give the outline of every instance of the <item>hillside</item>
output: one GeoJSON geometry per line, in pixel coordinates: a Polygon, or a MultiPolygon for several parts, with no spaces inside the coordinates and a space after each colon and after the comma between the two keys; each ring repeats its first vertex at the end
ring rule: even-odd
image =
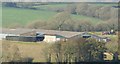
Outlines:
{"type": "MultiPolygon", "coordinates": [[[[17,8],[7,7],[3,7],[2,10],[2,15],[3,15],[2,19],[2,23],[3,27],[8,27],[15,24],[22,24],[20,25],[24,26],[29,23],[36,20],[44,20],[48,21],[54,17],[55,14],[56,16],[57,12],[48,11],[46,10],[47,11],[43,10],[45,11],[41,10],[37,10],[25,9],[17,8]]],[[[96,23],[101,21],[103,20],[98,19],[85,16],[79,15],[75,15],[71,14],[72,18],[75,19],[79,19],[77,20],[82,19],[87,19],[94,23],[96,23]]]]}

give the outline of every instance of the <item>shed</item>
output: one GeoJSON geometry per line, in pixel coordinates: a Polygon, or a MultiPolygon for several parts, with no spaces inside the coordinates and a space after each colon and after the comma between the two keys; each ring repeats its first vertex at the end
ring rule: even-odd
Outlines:
{"type": "Polygon", "coordinates": [[[66,37],[60,35],[54,34],[44,34],[44,38],[45,37],[43,41],[49,43],[51,43],[62,40],[66,40],[66,37]]]}
{"type": "Polygon", "coordinates": [[[106,39],[106,38],[101,37],[87,32],[84,32],[84,33],[76,35],[77,36],[71,37],[73,38],[77,37],[76,38],[78,37],[87,38],[92,38],[97,40],[98,41],[102,41],[107,42],[106,39]]]}
{"type": "Polygon", "coordinates": [[[2,31],[0,33],[0,40],[5,39],[7,35],[8,36],[19,36],[24,33],[31,32],[33,30],[25,29],[10,29],[4,28],[0,28],[2,31]]]}

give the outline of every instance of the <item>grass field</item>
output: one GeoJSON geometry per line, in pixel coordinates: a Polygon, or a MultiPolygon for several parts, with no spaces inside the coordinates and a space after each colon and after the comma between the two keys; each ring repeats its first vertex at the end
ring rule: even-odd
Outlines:
{"type": "Polygon", "coordinates": [[[61,8],[65,8],[68,4],[47,4],[49,5],[44,5],[32,6],[38,9],[42,9],[46,10],[50,8],[59,8],[57,7],[61,8]]]}
{"type": "Polygon", "coordinates": [[[6,7],[4,8],[5,7],[2,8],[3,12],[2,11],[3,19],[2,17],[3,21],[2,20],[3,24],[2,22],[4,28],[4,26],[7,26],[11,25],[15,23],[20,23],[22,25],[26,25],[26,24],[36,20],[48,20],[52,18],[56,13],[54,12],[41,11],[37,10],[24,9],[14,8],[10,8],[6,7]]]}
{"type": "MultiPolygon", "coordinates": [[[[8,27],[15,24],[19,24],[23,26],[24,26],[29,23],[33,21],[39,20],[43,20],[50,21],[57,13],[58,12],[47,11],[35,10],[27,9],[13,8],[7,7],[3,7],[2,10],[2,26],[4,27],[8,27]]],[[[77,20],[81,20],[84,19],[82,20],[88,19],[89,20],[93,23],[103,22],[102,21],[102,20],[90,17],[79,15],[75,15],[71,14],[71,17],[76,20],[77,18],[77,20]]]]}
{"type": "MultiPolygon", "coordinates": [[[[3,27],[8,27],[15,24],[19,24],[23,26],[24,26],[29,23],[33,21],[39,20],[43,20],[50,21],[53,17],[54,16],[58,13],[57,12],[53,12],[48,10],[50,8],[55,8],[53,9],[58,8],[64,8],[70,4],[70,6],[71,5],[75,4],[76,5],[75,3],[69,3],[69,4],[65,3],[50,3],[47,5],[43,5],[33,6],[36,8],[41,9],[43,10],[36,10],[26,9],[14,8],[4,7],[3,5],[2,10],[2,23],[3,27]]],[[[76,20],[76,19],[80,20],[81,19],[85,19],[89,20],[93,23],[95,24],[101,21],[103,20],[101,20],[96,18],[84,16],[82,15],[72,15],[71,13],[72,18],[76,20]]],[[[114,4],[110,3],[105,4],[107,3],[91,3],[92,5],[99,6],[114,6],[118,4],[112,3],[114,4]]]]}
{"type": "MultiPolygon", "coordinates": [[[[46,43],[37,43],[33,42],[35,43],[31,42],[17,42],[13,41],[15,42],[11,41],[2,41],[2,43],[6,43],[4,42],[9,43],[10,47],[11,45],[12,47],[9,48],[10,53],[12,53],[12,51],[10,51],[14,48],[12,48],[13,46],[17,46],[19,49],[20,54],[22,58],[28,57],[33,58],[33,62],[45,62],[45,59],[43,53],[43,49],[46,45],[46,43]]],[[[1,41],[0,43],[1,45],[1,41]]]]}
{"type": "MultiPolygon", "coordinates": [[[[52,3],[47,5],[43,5],[41,6],[42,5],[38,6],[34,6],[37,8],[47,9],[50,8],[63,7],[65,7],[69,5],[77,5],[79,3],[68,3],[70,4],[66,3],[55,3],[57,4],[53,3],[55,4],[52,3]]],[[[88,3],[96,6],[112,6],[119,5],[117,3],[88,3]]]]}

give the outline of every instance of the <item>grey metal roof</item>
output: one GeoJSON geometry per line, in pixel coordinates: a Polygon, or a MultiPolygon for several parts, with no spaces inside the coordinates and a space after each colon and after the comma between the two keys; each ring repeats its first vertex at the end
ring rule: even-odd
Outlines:
{"type": "Polygon", "coordinates": [[[63,31],[51,30],[37,29],[8,29],[4,28],[6,29],[2,29],[2,33],[7,34],[22,34],[32,32],[32,31],[38,33],[39,32],[45,34],[55,34],[63,36],[67,38],[69,38],[82,33],[83,32],[75,32],[67,31],[63,31]]]}
{"type": "Polygon", "coordinates": [[[73,38],[76,37],[87,36],[91,36],[91,38],[100,39],[104,39],[101,37],[96,35],[86,32],[79,34],[73,37],[73,38]]]}
{"type": "Polygon", "coordinates": [[[69,38],[82,33],[83,32],[75,32],[67,31],[63,31],[51,30],[45,30],[41,29],[41,30],[38,29],[35,31],[40,32],[41,32],[45,34],[55,34],[63,36],[67,38],[69,38]]]}
{"type": "Polygon", "coordinates": [[[26,33],[31,31],[33,30],[27,29],[8,29],[4,28],[6,29],[1,29],[3,34],[21,34],[26,33]]]}
{"type": "Polygon", "coordinates": [[[45,34],[49,34],[54,35],[54,34],[63,36],[67,38],[75,37],[78,36],[78,37],[84,35],[89,35],[93,38],[102,39],[102,37],[92,34],[91,34],[87,32],[78,32],[64,31],[51,30],[37,29],[19,29],[21,28],[17,29],[8,29],[4,28],[6,29],[2,29],[2,33],[7,34],[22,34],[32,32],[41,33],[45,34]]]}

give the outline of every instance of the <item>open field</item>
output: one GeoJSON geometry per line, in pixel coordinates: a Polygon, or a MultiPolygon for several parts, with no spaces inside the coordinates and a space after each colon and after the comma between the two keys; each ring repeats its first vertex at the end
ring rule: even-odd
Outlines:
{"type": "Polygon", "coordinates": [[[26,9],[12,8],[5,7],[5,9],[3,6],[2,11],[3,9],[2,15],[3,13],[3,19],[2,17],[3,21],[2,20],[3,24],[2,22],[3,26],[9,26],[15,24],[13,23],[18,23],[22,25],[27,25],[25,24],[29,23],[33,21],[40,20],[50,20],[53,16],[54,15],[57,13],[53,12],[49,12],[45,11],[34,10],[26,9]]]}
{"type": "MultiPolygon", "coordinates": [[[[42,5],[38,6],[40,5],[34,7],[38,8],[47,9],[53,7],[51,8],[58,7],[66,7],[68,5],[76,5],[80,2],[76,3],[77,4],[73,3],[68,3],[70,4],[66,3],[49,3],[46,5],[44,5],[40,6],[42,5]]],[[[98,6],[114,6],[118,4],[114,3],[88,3],[90,4],[98,6]]]]}
{"type": "Polygon", "coordinates": [[[50,8],[59,8],[57,7],[61,8],[65,8],[68,4],[49,4],[47,5],[43,5],[33,6],[34,8],[47,10],[50,8]]]}
{"type": "MultiPolygon", "coordinates": [[[[24,9],[17,8],[3,7],[2,10],[2,15],[3,15],[2,19],[2,23],[3,27],[8,27],[15,24],[19,24],[23,26],[24,26],[29,23],[37,20],[41,20],[50,21],[52,18],[53,20],[53,18],[57,13],[58,12],[46,11],[38,10],[24,9]]],[[[93,23],[103,22],[102,21],[102,20],[94,18],[81,15],[75,15],[71,14],[71,17],[76,20],[85,20],[85,19],[89,20],[93,23]]]]}
{"type": "Polygon", "coordinates": [[[33,43],[25,44],[26,43],[22,44],[15,43],[18,47],[20,50],[22,56],[25,57],[29,57],[34,58],[33,62],[45,62],[45,59],[43,53],[43,48],[44,48],[46,44],[44,43],[39,43],[41,44],[37,43],[31,44],[33,43]]]}
{"type": "MultiPolygon", "coordinates": [[[[43,52],[43,49],[46,45],[46,43],[40,43],[26,42],[16,42],[6,41],[2,41],[3,44],[5,42],[10,43],[10,46],[14,45],[15,47],[15,45],[18,46],[19,50],[20,53],[23,58],[28,57],[35,59],[32,61],[34,62],[45,62],[45,60],[42,50],[43,52]]],[[[11,52],[12,52],[12,51],[11,50],[11,52]]]]}

